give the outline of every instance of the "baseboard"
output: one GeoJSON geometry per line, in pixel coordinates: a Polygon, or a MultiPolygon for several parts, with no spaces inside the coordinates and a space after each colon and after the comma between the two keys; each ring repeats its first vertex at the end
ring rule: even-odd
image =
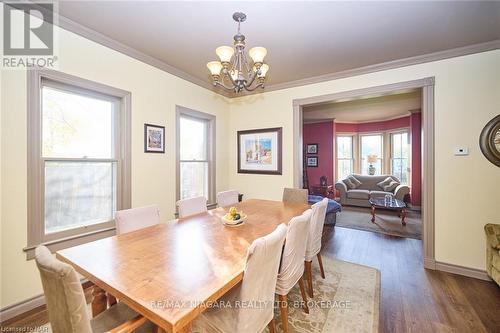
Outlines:
{"type": "Polygon", "coordinates": [[[4,322],[15,317],[25,313],[45,304],[45,298],[43,294],[36,296],[20,302],[14,304],[1,309],[0,312],[0,322],[4,322]]]}
{"type": "Polygon", "coordinates": [[[439,262],[435,262],[435,269],[441,271],[460,275],[470,277],[487,281],[492,281],[492,279],[487,275],[486,271],[478,269],[470,268],[465,267],[447,263],[439,262]]]}
{"type": "Polygon", "coordinates": [[[428,258],[424,258],[423,261],[424,268],[434,270],[436,269],[436,263],[434,259],[428,258]]]}

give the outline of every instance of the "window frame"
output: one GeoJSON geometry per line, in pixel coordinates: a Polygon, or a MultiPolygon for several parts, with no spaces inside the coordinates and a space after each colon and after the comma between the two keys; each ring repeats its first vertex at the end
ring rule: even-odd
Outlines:
{"type": "MultiPolygon", "coordinates": [[[[411,140],[411,133],[410,128],[402,128],[394,130],[388,132],[389,140],[389,173],[393,175],[393,162],[394,158],[393,151],[393,139],[394,135],[406,133],[407,134],[408,148],[408,155],[407,160],[408,160],[407,164],[410,171],[407,171],[408,182],[404,185],[411,186],[411,178],[412,162],[411,149],[412,145],[411,140]]],[[[397,159],[402,159],[401,157],[397,159]]]]}
{"type": "Polygon", "coordinates": [[[176,105],[176,201],[180,200],[181,195],[180,194],[180,163],[182,162],[180,158],[180,121],[181,117],[192,118],[196,120],[202,120],[207,122],[207,159],[202,161],[195,161],[198,162],[208,162],[208,190],[207,207],[211,208],[216,206],[216,116],[214,115],[190,109],[182,106],[176,105]]]}
{"type": "Polygon", "coordinates": [[[345,158],[339,158],[338,153],[338,138],[341,137],[350,137],[351,139],[351,165],[352,173],[356,173],[356,159],[357,161],[356,155],[357,151],[356,146],[356,137],[357,137],[356,133],[337,133],[335,139],[335,163],[336,173],[335,177],[336,181],[341,180],[341,179],[339,175],[339,160],[349,160],[345,158]]]}
{"type": "Polygon", "coordinates": [[[130,144],[130,123],[131,93],[126,91],[57,71],[33,69],[27,72],[28,96],[28,110],[27,114],[28,136],[27,176],[28,194],[28,242],[24,250],[27,254],[27,259],[32,259],[34,255],[34,250],[37,245],[44,244],[54,251],[110,236],[116,233],[114,220],[69,229],[53,233],[45,233],[44,200],[45,182],[45,161],[74,161],[85,160],[82,158],[50,158],[42,156],[42,146],[43,142],[42,131],[42,88],[45,86],[86,96],[114,101],[118,107],[115,117],[114,130],[115,151],[113,158],[87,158],[88,162],[112,161],[116,163],[116,210],[130,208],[131,203],[130,144]]]}

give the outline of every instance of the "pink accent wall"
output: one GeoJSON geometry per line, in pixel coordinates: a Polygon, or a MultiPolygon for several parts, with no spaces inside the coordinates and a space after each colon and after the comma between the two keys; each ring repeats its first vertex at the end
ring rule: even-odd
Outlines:
{"type": "Polygon", "coordinates": [[[306,156],[318,156],[318,167],[309,167],[307,168],[309,183],[310,186],[316,185],[320,183],[320,176],[327,176],[329,184],[334,182],[333,171],[334,160],[333,153],[334,146],[333,145],[334,134],[333,129],[333,121],[328,122],[325,122],[309,124],[304,124],[303,129],[303,138],[304,148],[306,150],[307,144],[318,144],[318,154],[306,154],[306,156]]]}
{"type": "Polygon", "coordinates": [[[416,206],[421,206],[421,113],[412,113],[411,116],[404,117],[390,120],[367,123],[343,123],[327,122],[308,124],[304,124],[303,131],[304,148],[309,143],[318,143],[318,157],[319,165],[317,168],[311,167],[307,168],[310,187],[311,186],[319,183],[319,178],[323,175],[327,176],[330,184],[335,180],[334,145],[334,139],[337,133],[358,133],[384,131],[396,129],[404,127],[410,127],[412,148],[411,182],[412,186],[411,191],[411,203],[416,206]]]}

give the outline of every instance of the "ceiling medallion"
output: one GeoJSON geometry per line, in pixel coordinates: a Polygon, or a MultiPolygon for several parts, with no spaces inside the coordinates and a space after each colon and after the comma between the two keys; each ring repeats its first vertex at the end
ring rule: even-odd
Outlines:
{"type": "Polygon", "coordinates": [[[254,47],[249,50],[248,54],[254,63],[249,64],[245,50],[245,36],[240,33],[240,24],[246,20],[246,14],[239,12],[233,13],[233,18],[238,24],[238,28],[237,33],[234,37],[234,47],[228,46],[221,46],[216,49],[216,53],[220,60],[208,62],[207,66],[213,78],[213,85],[222,87],[227,90],[238,93],[244,90],[248,91],[252,91],[258,88],[264,88],[264,83],[269,66],[263,62],[268,51],[263,47],[254,47]]]}

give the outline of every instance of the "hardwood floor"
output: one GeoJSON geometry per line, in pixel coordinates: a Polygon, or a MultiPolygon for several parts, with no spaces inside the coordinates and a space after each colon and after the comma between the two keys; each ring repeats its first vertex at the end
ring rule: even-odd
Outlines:
{"type": "Polygon", "coordinates": [[[381,272],[380,332],[475,332],[500,332],[500,287],[494,283],[437,271],[425,270],[422,263],[422,240],[398,237],[358,230],[325,226],[323,237],[323,255],[332,255],[339,259],[378,268],[381,272]]]}
{"type": "MultiPolygon", "coordinates": [[[[500,288],[494,283],[442,272],[424,270],[422,264],[421,241],[338,227],[325,226],[323,238],[323,255],[329,255],[347,261],[374,267],[381,271],[380,332],[469,332],[473,333],[488,332],[500,332],[500,288]]],[[[48,321],[46,311],[41,307],[24,316],[1,324],[3,331],[5,327],[35,327],[48,321]]]]}

